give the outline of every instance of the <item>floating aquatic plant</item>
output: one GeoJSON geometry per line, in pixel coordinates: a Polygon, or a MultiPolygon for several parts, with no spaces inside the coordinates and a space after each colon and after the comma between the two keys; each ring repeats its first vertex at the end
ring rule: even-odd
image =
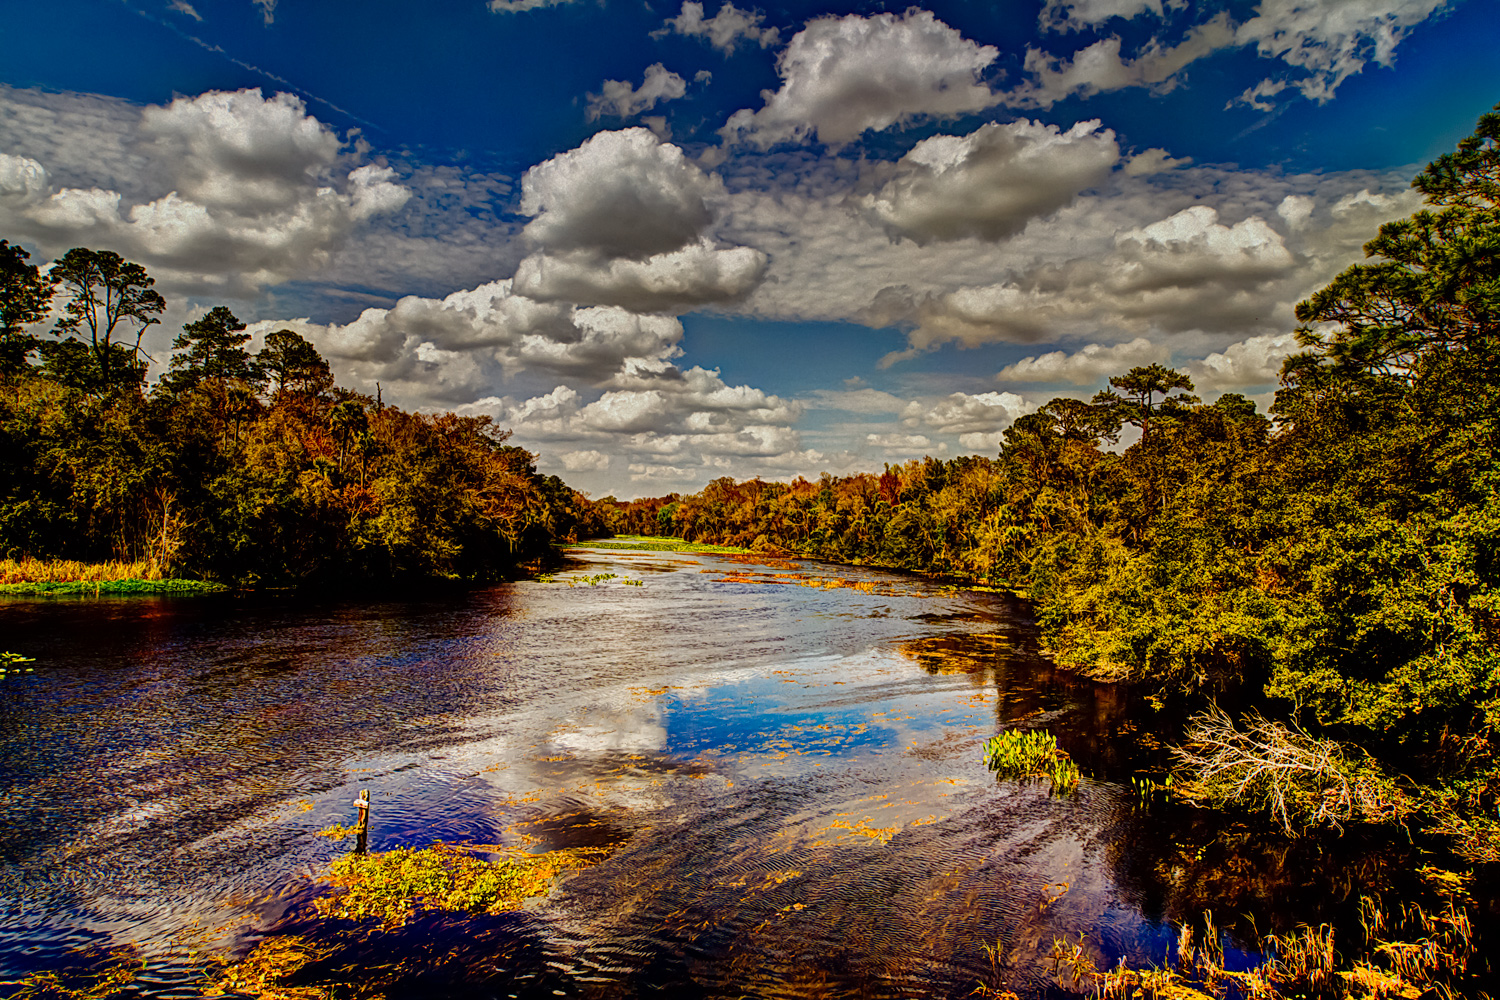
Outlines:
{"type": "Polygon", "coordinates": [[[546,894],[554,877],[566,870],[588,866],[598,851],[566,850],[537,855],[519,854],[485,862],[467,851],[439,843],[423,849],[403,848],[381,853],[352,853],[336,859],[330,867],[329,880],[343,891],[315,901],[316,910],[321,916],[349,919],[376,918],[389,927],[403,924],[419,911],[430,910],[495,913],[518,908],[526,898],[546,894]]]}
{"type": "Polygon", "coordinates": [[[984,760],[989,768],[1004,777],[1015,779],[1042,777],[1050,779],[1054,793],[1070,792],[1076,788],[1081,778],[1081,771],[1066,752],[1058,747],[1055,736],[1045,731],[1006,730],[984,743],[984,760]]]}
{"type": "Polygon", "coordinates": [[[0,675],[33,672],[33,668],[21,665],[35,662],[34,658],[26,657],[20,654],[6,651],[0,653],[0,675]]]}

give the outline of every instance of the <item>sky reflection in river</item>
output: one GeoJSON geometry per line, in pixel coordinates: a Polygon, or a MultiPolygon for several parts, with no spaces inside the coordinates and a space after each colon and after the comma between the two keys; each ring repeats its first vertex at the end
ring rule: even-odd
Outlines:
{"type": "Polygon", "coordinates": [[[38,657],[40,672],[6,688],[0,729],[0,976],[56,965],[85,942],[132,943],[159,957],[197,926],[271,925],[316,888],[315,876],[340,847],[314,831],[350,817],[357,788],[373,792],[372,850],[446,842],[530,847],[612,845],[613,854],[519,916],[462,922],[435,917],[373,946],[365,964],[402,959],[423,969],[409,995],[506,992],[731,996],[963,996],[992,971],[982,946],[999,942],[1003,971],[1022,992],[1042,991],[1053,937],[1085,934],[1099,959],[1161,960],[1173,930],[1160,919],[1159,870],[1170,870],[1174,825],[1139,815],[1122,782],[1159,753],[1118,691],[1072,679],[1040,657],[1022,607],[998,595],[957,591],[904,576],[808,563],[768,566],[704,555],[583,551],[554,579],[402,602],[316,601],[273,597],[7,603],[7,646],[38,657]],[[1050,798],[1046,786],[997,782],[980,761],[980,742],[1005,725],[1051,728],[1091,777],[1072,798],[1050,798]]]}

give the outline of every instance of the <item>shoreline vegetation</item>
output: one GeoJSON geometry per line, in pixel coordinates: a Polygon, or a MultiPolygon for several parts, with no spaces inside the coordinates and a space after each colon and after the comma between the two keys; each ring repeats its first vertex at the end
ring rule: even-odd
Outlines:
{"type": "Polygon", "coordinates": [[[590,539],[565,544],[565,548],[585,548],[611,550],[676,552],[741,555],[752,554],[753,550],[738,546],[686,541],[681,538],[666,536],[653,536],[624,534],[612,536],[604,539],[590,539]]]}
{"type": "Polygon", "coordinates": [[[490,418],[410,412],[337,385],[327,362],[310,342],[291,330],[272,331],[252,356],[244,323],[220,305],[182,328],[166,371],[150,386],[140,338],[166,308],[146,270],[112,252],[75,247],[42,271],[21,248],[0,239],[0,553],[37,571],[0,584],[21,587],[6,592],[189,592],[217,585],[237,589],[334,585],[358,588],[425,581],[488,582],[518,575],[524,563],[550,557],[553,544],[608,532],[589,501],[556,477],[537,472],[535,455],[511,444],[490,418]]]}
{"type": "MultiPolygon", "coordinates": [[[[1122,373],[1091,399],[1056,398],[1006,429],[998,457],[911,461],[870,474],[775,482],[720,478],[694,494],[597,503],[612,530],[968,580],[1025,595],[1032,603],[1045,646],[1056,663],[1099,680],[1125,683],[1186,722],[1176,741],[1171,790],[1150,781],[1146,791],[1266,823],[1288,837],[1358,824],[1392,826],[1456,856],[1452,878],[1477,885],[1429,911],[1400,900],[1416,943],[1371,940],[1370,950],[1335,960],[1331,930],[1281,944],[1316,971],[1309,980],[1282,968],[1281,981],[1322,996],[1470,995],[1487,972],[1468,964],[1487,947],[1468,941],[1475,920],[1493,928],[1500,852],[1500,188],[1500,114],[1488,113],[1469,137],[1414,178],[1424,209],[1382,226],[1357,263],[1297,307],[1299,351],[1286,359],[1269,418],[1249,398],[1229,392],[1204,405],[1187,374],[1155,363],[1122,373]]],[[[1093,980],[1099,992],[1167,995],[1180,980],[1131,974],[1127,981],[1093,980]]]]}
{"type": "Polygon", "coordinates": [[[230,589],[223,584],[207,581],[170,577],[163,574],[160,567],[147,561],[87,563],[66,560],[0,559],[0,597],[16,596],[153,594],[190,594],[222,592],[230,589]]]}

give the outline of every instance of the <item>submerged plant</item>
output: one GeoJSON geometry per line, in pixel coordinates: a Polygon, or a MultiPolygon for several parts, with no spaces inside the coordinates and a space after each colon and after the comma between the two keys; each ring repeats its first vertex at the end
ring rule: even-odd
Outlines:
{"type": "Polygon", "coordinates": [[[336,947],[325,944],[316,944],[300,936],[288,935],[264,939],[241,961],[224,964],[205,984],[203,996],[220,997],[228,995],[247,996],[269,1000],[333,1000],[338,995],[335,986],[288,986],[287,981],[310,964],[327,958],[336,952],[336,947]]]}
{"type": "Polygon", "coordinates": [[[48,971],[33,973],[20,980],[5,984],[16,987],[8,996],[15,1000],[102,1000],[119,995],[129,990],[146,964],[132,949],[122,948],[108,953],[90,969],[63,973],[48,971]]]}
{"type": "Polygon", "coordinates": [[[1081,780],[1081,771],[1068,754],[1057,745],[1056,737],[1045,731],[1006,730],[984,743],[984,760],[990,770],[998,772],[1002,777],[1017,779],[1044,777],[1050,779],[1053,793],[1072,792],[1081,780]]]}

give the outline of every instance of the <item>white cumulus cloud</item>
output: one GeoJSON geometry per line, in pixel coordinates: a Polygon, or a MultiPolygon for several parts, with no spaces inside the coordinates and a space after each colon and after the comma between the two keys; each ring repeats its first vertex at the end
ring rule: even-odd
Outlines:
{"type": "Polygon", "coordinates": [[[776,27],[763,28],[764,15],[760,11],[740,9],[731,2],[724,2],[713,18],[705,18],[704,4],[687,0],[677,17],[667,19],[661,29],[653,33],[654,38],[674,31],[685,36],[704,38],[715,48],[727,53],[733,52],[740,42],[750,42],[765,48],[779,43],[779,31],[776,27]]]}
{"type": "Polygon", "coordinates": [[[524,231],[528,239],[550,251],[591,250],[610,256],[640,259],[682,248],[695,242],[714,219],[707,200],[723,191],[721,182],[689,160],[677,146],[665,143],[647,129],[633,128],[599,133],[575,149],[556,156],[528,170],[522,179],[521,212],[534,217],[524,231]]]}
{"type": "Polygon", "coordinates": [[[532,255],[521,262],[515,276],[517,291],[540,300],[619,306],[639,312],[679,311],[741,298],[760,283],[768,263],[765,253],[746,247],[717,249],[705,244],[698,244],[638,261],[628,258],[603,259],[588,251],[549,255],[532,255]]]}
{"type": "Polygon", "coordinates": [[[1077,385],[1089,385],[1137,366],[1166,361],[1171,353],[1162,345],[1158,345],[1145,338],[1137,338],[1129,342],[1113,345],[1090,344],[1071,354],[1059,351],[1028,357],[1004,367],[996,377],[1001,381],[1056,383],[1065,382],[1077,385]]]}
{"type": "Polygon", "coordinates": [[[675,317],[639,315],[615,308],[585,308],[539,302],[513,292],[509,279],[458,292],[441,299],[407,296],[391,308],[370,308],[348,324],[316,324],[305,321],[265,321],[250,327],[253,334],[287,326],[308,337],[359,385],[372,387],[377,382],[407,393],[423,404],[468,401],[522,371],[571,376],[584,384],[603,385],[637,359],[666,359],[676,354],[683,329],[675,317]]]}
{"type": "Polygon", "coordinates": [[[995,241],[1020,231],[1033,218],[1048,215],[1106,177],[1120,156],[1113,132],[1101,129],[1099,120],[1081,122],[1064,133],[1055,126],[1024,120],[1008,124],[987,124],[965,137],[938,135],[921,141],[898,162],[895,175],[878,193],[864,200],[865,208],[892,231],[921,243],[936,239],[974,237],[995,241]]]}
{"type": "Polygon", "coordinates": [[[1189,365],[1189,373],[1200,389],[1235,389],[1278,382],[1282,360],[1299,350],[1294,333],[1286,332],[1254,337],[1231,345],[1220,352],[1215,352],[1189,365]]]}
{"type": "Polygon", "coordinates": [[[520,262],[515,277],[518,292],[541,300],[623,306],[640,313],[679,310],[741,298],[760,283],[767,267],[767,254],[747,247],[717,247],[705,235],[716,219],[710,202],[724,197],[722,181],[693,164],[677,147],[640,128],[600,133],[578,147],[530,169],[522,179],[522,211],[535,217],[523,232],[541,250],[520,262]]]}
{"type": "MultiPolygon", "coordinates": [[[[121,140],[133,147],[108,153],[123,170],[136,157],[149,166],[121,185],[131,193],[103,186],[54,188],[47,165],[33,158],[6,155],[0,162],[0,225],[39,244],[49,254],[78,244],[109,248],[148,266],[166,286],[213,288],[240,295],[305,274],[324,265],[360,223],[400,209],[411,195],[389,167],[351,162],[343,139],[307,112],[299,98],[281,93],[265,99],[256,89],[231,93],[213,92],[139,110],[135,128],[121,140]]],[[[45,108],[27,107],[34,132],[46,137],[45,108]]],[[[67,147],[52,146],[65,156],[67,147]]]]}
{"type": "Polygon", "coordinates": [[[921,399],[910,402],[902,413],[901,424],[908,428],[926,428],[941,434],[995,433],[1007,427],[1017,418],[1035,410],[1036,406],[1019,395],[1009,392],[990,392],[975,394],[955,392],[946,396],[929,400],[921,399]]]}
{"type": "Polygon", "coordinates": [[[628,118],[654,108],[659,102],[682,98],[686,93],[686,81],[676,73],[666,69],[662,63],[656,63],[646,69],[642,83],[638,88],[623,80],[605,80],[599,94],[588,94],[586,114],[589,121],[593,121],[606,115],[628,118]]]}
{"type": "Polygon", "coordinates": [[[1037,268],[1011,282],[962,288],[927,300],[918,307],[919,318],[910,338],[915,349],[950,341],[971,345],[999,341],[1033,342],[1063,336],[1084,337],[1101,326],[1135,333],[1231,330],[1280,320],[1268,312],[1267,291],[1294,270],[1295,260],[1280,235],[1257,216],[1229,226],[1221,225],[1215,209],[1198,204],[1150,225],[1118,234],[1113,252],[1037,268]]]}
{"type": "Polygon", "coordinates": [[[738,110],[720,131],[726,142],[749,141],[763,148],[782,142],[816,139],[831,146],[848,143],[867,130],[879,130],[920,117],[950,117],[982,110],[997,102],[980,75],[997,57],[997,49],[972,42],[928,12],[914,8],[901,16],[885,13],[865,17],[853,15],[815,19],[793,37],[778,59],[781,88],[763,93],[764,108],[738,110]]]}

